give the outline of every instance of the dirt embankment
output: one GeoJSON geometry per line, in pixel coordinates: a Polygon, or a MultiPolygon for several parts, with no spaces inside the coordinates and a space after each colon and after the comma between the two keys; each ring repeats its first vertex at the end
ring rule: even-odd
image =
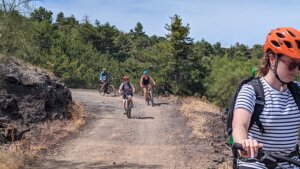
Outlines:
{"type": "Polygon", "coordinates": [[[0,168],[7,169],[14,169],[19,168],[25,165],[24,163],[34,161],[37,153],[48,149],[58,143],[61,139],[66,137],[71,133],[75,131],[84,124],[83,111],[78,104],[72,102],[71,91],[57,78],[50,73],[42,69],[33,66],[15,58],[10,58],[0,55],[0,168]]]}
{"type": "Polygon", "coordinates": [[[223,169],[232,169],[231,162],[231,150],[226,144],[227,140],[226,133],[226,124],[222,118],[224,118],[221,113],[219,108],[213,105],[201,100],[192,98],[186,98],[183,102],[180,110],[183,114],[188,120],[188,124],[192,127],[193,131],[193,135],[194,135],[199,139],[207,140],[212,148],[212,153],[216,155],[216,159],[211,159],[211,164],[214,168],[223,169]]]}

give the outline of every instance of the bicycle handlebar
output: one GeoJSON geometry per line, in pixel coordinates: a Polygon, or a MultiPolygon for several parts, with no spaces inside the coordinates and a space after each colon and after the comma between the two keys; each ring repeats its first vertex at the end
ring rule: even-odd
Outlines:
{"type": "MultiPolygon", "coordinates": [[[[300,167],[300,162],[285,156],[277,154],[277,153],[265,151],[259,148],[257,157],[253,158],[247,158],[246,161],[249,162],[255,162],[257,161],[265,164],[269,164],[272,163],[278,165],[279,162],[287,162],[295,165],[299,167],[300,167]]],[[[242,151],[245,151],[242,146],[242,144],[236,143],[234,143],[232,147],[242,151]]]]}

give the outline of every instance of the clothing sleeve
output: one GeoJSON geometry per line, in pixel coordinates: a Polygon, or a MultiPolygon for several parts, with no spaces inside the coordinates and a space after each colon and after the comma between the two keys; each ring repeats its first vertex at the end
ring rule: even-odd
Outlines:
{"type": "Polygon", "coordinates": [[[238,108],[241,108],[246,110],[252,113],[253,113],[255,104],[256,97],[254,89],[252,85],[246,84],[244,85],[243,85],[237,97],[234,110],[238,108]]]}

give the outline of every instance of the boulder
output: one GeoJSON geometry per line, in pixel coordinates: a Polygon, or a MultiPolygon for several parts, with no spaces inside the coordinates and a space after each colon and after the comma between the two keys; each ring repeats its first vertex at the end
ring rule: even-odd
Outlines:
{"type": "Polygon", "coordinates": [[[0,125],[18,122],[20,124],[24,124],[28,126],[34,123],[37,123],[49,120],[66,118],[69,104],[72,102],[71,92],[59,79],[45,70],[33,66],[17,59],[12,59],[4,61],[0,61],[0,125]]]}

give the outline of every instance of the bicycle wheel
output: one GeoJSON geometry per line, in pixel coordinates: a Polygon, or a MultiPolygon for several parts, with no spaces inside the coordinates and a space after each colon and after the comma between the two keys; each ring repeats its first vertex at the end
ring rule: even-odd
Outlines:
{"type": "Polygon", "coordinates": [[[108,88],[108,93],[112,96],[116,96],[116,92],[114,86],[113,85],[109,85],[108,88]]]}
{"type": "Polygon", "coordinates": [[[149,96],[151,103],[152,107],[154,107],[154,100],[152,91],[149,92],[149,96]]]}
{"type": "Polygon", "coordinates": [[[132,106],[131,103],[132,105],[131,101],[127,101],[127,108],[126,112],[127,114],[127,118],[131,118],[131,110],[132,106]]]}
{"type": "Polygon", "coordinates": [[[148,90],[146,99],[147,105],[150,105],[150,97],[149,99],[150,95],[149,97],[149,92],[148,90]]]}
{"type": "Polygon", "coordinates": [[[99,94],[104,96],[105,94],[103,84],[101,84],[98,86],[98,90],[99,94]]]}

